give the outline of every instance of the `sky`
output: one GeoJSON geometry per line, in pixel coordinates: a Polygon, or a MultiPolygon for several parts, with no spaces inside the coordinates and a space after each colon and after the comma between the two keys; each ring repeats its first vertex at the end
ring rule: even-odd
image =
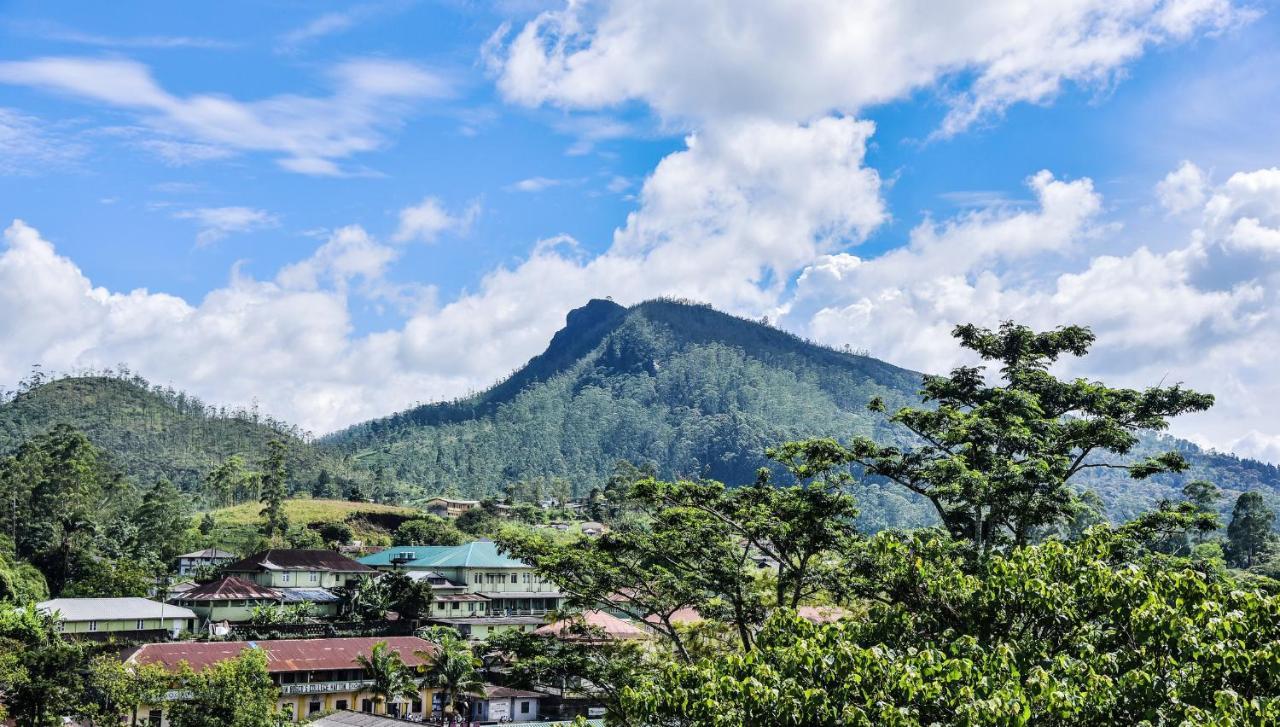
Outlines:
{"type": "Polygon", "coordinates": [[[1176,420],[1172,432],[1217,449],[1279,463],[1280,333],[1280,16],[1274,3],[1231,0],[860,1],[714,0],[375,0],[365,3],[0,3],[0,388],[12,387],[34,369],[62,373],[121,366],[224,406],[254,406],[317,433],[483,388],[542,350],[570,310],[597,296],[628,304],[663,295],[695,299],[836,346],[849,345],[896,364],[935,373],[969,361],[948,334],[956,323],[1088,324],[1099,339],[1088,358],[1062,363],[1059,373],[1138,387],[1179,382],[1218,396],[1213,410],[1176,420]]]}

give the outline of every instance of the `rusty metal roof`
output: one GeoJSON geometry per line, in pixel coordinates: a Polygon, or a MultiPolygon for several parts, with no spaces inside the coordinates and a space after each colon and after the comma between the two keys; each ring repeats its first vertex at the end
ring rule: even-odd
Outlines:
{"type": "Polygon", "coordinates": [[[176,596],[177,600],[192,601],[251,600],[262,600],[281,601],[284,597],[280,591],[264,587],[250,581],[234,576],[227,576],[186,591],[176,596]]]}
{"type": "Polygon", "coordinates": [[[184,661],[195,671],[200,671],[214,664],[237,657],[246,649],[256,648],[266,651],[269,672],[276,673],[318,670],[331,670],[359,668],[356,656],[362,655],[368,656],[375,644],[385,641],[390,650],[397,651],[406,665],[411,667],[424,666],[429,662],[416,652],[434,653],[435,647],[425,639],[409,636],[392,637],[362,637],[318,639],[210,642],[155,643],[143,645],[128,656],[127,662],[141,664],[159,664],[175,672],[184,661]]]}
{"type": "Polygon", "coordinates": [[[603,611],[594,610],[585,612],[546,625],[535,630],[535,634],[553,636],[566,640],[577,640],[590,641],[599,638],[614,640],[649,639],[649,633],[620,618],[603,611]]]}
{"type": "Polygon", "coordinates": [[[374,569],[334,551],[317,549],[270,549],[252,555],[224,567],[225,572],[296,571],[321,571],[347,573],[373,573],[374,569]]]}

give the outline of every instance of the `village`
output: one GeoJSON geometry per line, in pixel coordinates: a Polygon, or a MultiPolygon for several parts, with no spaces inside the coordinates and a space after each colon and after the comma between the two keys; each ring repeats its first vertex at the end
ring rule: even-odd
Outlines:
{"type": "MultiPolygon", "coordinates": [[[[505,555],[493,540],[479,539],[457,545],[401,546],[347,546],[336,549],[272,548],[244,556],[212,547],[179,555],[172,565],[173,581],[153,598],[60,598],[38,603],[37,609],[55,620],[63,637],[118,644],[123,668],[159,667],[175,675],[187,667],[196,673],[255,649],[265,655],[268,674],[278,693],[277,710],[284,720],[326,727],[337,725],[388,727],[407,723],[483,725],[516,722],[532,725],[568,724],[576,718],[602,725],[606,707],[592,697],[591,685],[564,680],[522,688],[508,685],[516,656],[501,649],[500,636],[515,632],[589,649],[624,644],[642,649],[655,639],[652,620],[636,619],[625,592],[587,609],[567,607],[569,596],[527,563],[505,555]],[[397,579],[420,596],[403,610],[369,608],[360,599],[385,597],[386,584],[397,579]],[[463,650],[469,668],[441,675],[442,649],[463,650]]],[[[190,696],[181,687],[165,690],[157,704],[136,704],[128,723],[168,727],[167,707],[190,696]]],[[[436,497],[425,504],[427,514],[454,519],[481,503],[436,497]]],[[[838,610],[803,607],[800,615],[818,621],[834,620],[838,610]]],[[[702,620],[695,609],[682,609],[673,622],[688,626],[702,620]]],[[[606,528],[601,523],[573,523],[584,537],[595,537],[606,528]]]]}

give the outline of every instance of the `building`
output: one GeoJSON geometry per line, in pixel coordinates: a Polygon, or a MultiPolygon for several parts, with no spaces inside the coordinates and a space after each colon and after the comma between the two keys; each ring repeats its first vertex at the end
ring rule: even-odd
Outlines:
{"type": "Polygon", "coordinates": [[[238,556],[231,552],[214,548],[209,548],[181,555],[176,558],[177,568],[177,574],[183,576],[188,575],[200,568],[207,566],[217,567],[235,560],[238,556]]]}
{"type": "Polygon", "coordinates": [[[369,567],[331,550],[293,549],[273,549],[263,551],[224,566],[223,573],[238,577],[268,588],[332,588],[351,585],[362,577],[371,575],[376,571],[369,567]]]}
{"type": "Polygon", "coordinates": [[[215,581],[184,591],[171,599],[173,603],[191,610],[199,618],[201,626],[210,622],[248,622],[255,607],[278,605],[285,602],[285,596],[281,591],[261,586],[253,582],[234,576],[226,576],[215,581]]]}
{"type": "Polygon", "coordinates": [[[644,640],[650,638],[650,634],[643,629],[605,611],[592,610],[547,624],[537,629],[534,633],[544,636],[551,636],[567,641],[590,643],[609,641],[644,640]]]}
{"type": "MultiPolygon", "coordinates": [[[[439,592],[477,594],[484,596],[488,602],[483,615],[500,616],[541,615],[559,608],[565,597],[554,584],[545,580],[528,564],[501,554],[493,541],[480,540],[457,546],[420,546],[392,547],[380,553],[361,558],[361,564],[381,570],[403,570],[412,577],[415,573],[426,571],[447,582],[438,586],[433,580],[433,591],[439,592]]],[[[441,601],[449,604],[450,615],[461,615],[470,610],[465,601],[441,601]]]]}
{"type": "Polygon", "coordinates": [[[470,500],[459,500],[440,497],[435,497],[426,501],[423,508],[427,513],[440,517],[455,518],[470,510],[480,507],[480,501],[470,500]]]}
{"type": "Polygon", "coordinates": [[[532,631],[545,623],[545,615],[561,607],[564,597],[555,585],[541,578],[529,564],[502,555],[492,541],[481,540],[457,546],[397,546],[360,559],[361,564],[385,571],[401,571],[414,578],[427,578],[431,584],[434,596],[430,616],[431,621],[453,627],[469,639],[480,640],[491,634],[511,630],[532,631]]]}
{"type": "MultiPolygon", "coordinates": [[[[357,656],[368,656],[376,643],[385,642],[390,649],[398,652],[406,665],[413,669],[426,668],[435,649],[428,641],[415,637],[350,638],[151,644],[140,647],[126,657],[126,664],[159,664],[176,673],[184,661],[198,672],[221,661],[234,658],[247,648],[263,649],[267,656],[268,672],[280,691],[279,707],[296,721],[320,712],[339,710],[377,711],[394,716],[422,719],[431,715],[436,692],[421,688],[416,699],[395,701],[378,706],[368,688],[372,682],[360,667],[357,656]]],[[[142,707],[140,715],[153,724],[168,725],[163,705],[142,707]]],[[[167,700],[182,699],[182,689],[175,689],[166,696],[167,700]]]]}
{"type": "Polygon", "coordinates": [[[471,706],[471,720],[481,722],[530,722],[538,719],[539,711],[539,700],[546,696],[544,693],[486,684],[484,698],[477,697],[473,699],[471,706]]]}
{"type": "Polygon", "coordinates": [[[136,597],[132,598],[61,598],[37,603],[37,609],[58,619],[58,629],[64,633],[87,638],[118,638],[136,640],[151,640],[176,637],[180,633],[194,630],[197,626],[197,614],[186,608],[136,597]]]}

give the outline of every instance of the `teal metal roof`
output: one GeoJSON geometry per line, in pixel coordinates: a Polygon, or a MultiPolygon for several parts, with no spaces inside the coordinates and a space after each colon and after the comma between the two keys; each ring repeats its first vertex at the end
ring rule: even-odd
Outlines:
{"type": "Polygon", "coordinates": [[[360,558],[358,562],[370,567],[388,567],[397,565],[410,570],[445,568],[523,568],[528,567],[525,563],[508,557],[500,553],[495,543],[491,541],[475,541],[457,546],[392,546],[381,552],[360,558]]]}

